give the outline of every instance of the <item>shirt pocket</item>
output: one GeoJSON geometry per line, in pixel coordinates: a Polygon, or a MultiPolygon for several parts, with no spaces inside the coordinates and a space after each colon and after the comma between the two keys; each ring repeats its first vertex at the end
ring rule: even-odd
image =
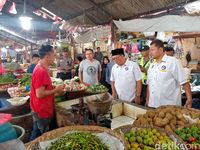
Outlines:
{"type": "Polygon", "coordinates": [[[160,70],[158,74],[158,79],[157,77],[158,82],[164,83],[169,81],[167,80],[171,80],[169,79],[173,78],[170,73],[170,72],[166,70],[167,71],[162,71],[160,70]]]}

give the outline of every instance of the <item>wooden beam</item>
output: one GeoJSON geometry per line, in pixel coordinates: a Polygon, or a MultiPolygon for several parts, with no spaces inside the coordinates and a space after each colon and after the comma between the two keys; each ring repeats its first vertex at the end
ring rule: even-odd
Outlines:
{"type": "MultiPolygon", "coordinates": [[[[93,6],[83,11],[78,12],[73,14],[69,16],[63,17],[62,18],[67,21],[68,20],[75,18],[81,15],[94,9],[95,6],[93,6]]],[[[105,6],[117,0],[108,0],[108,1],[98,4],[102,6],[101,7],[105,6]]]]}

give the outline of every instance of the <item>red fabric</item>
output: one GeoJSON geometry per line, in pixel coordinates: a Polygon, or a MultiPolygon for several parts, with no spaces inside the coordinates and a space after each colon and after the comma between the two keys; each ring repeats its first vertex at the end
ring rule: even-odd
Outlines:
{"type": "Polygon", "coordinates": [[[8,122],[12,119],[12,115],[10,114],[0,113],[0,125],[4,124],[8,122]]]}
{"type": "Polygon", "coordinates": [[[4,69],[3,65],[0,65],[0,75],[4,74],[5,73],[5,69],[4,69]]]}
{"type": "Polygon", "coordinates": [[[51,80],[47,69],[44,68],[39,65],[37,65],[34,70],[32,77],[32,83],[31,88],[30,101],[31,107],[34,112],[37,113],[40,118],[46,118],[53,117],[54,113],[54,95],[51,95],[41,99],[37,98],[36,93],[36,89],[38,89],[42,87],[45,87],[46,90],[52,90],[53,88],[51,80]]]}
{"type": "Polygon", "coordinates": [[[0,0],[0,12],[2,10],[7,0],[0,0]]]}

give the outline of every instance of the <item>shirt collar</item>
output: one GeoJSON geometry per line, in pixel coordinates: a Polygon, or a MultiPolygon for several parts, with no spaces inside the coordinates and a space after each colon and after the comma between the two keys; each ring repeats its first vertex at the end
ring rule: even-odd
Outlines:
{"type": "Polygon", "coordinates": [[[162,59],[162,62],[166,62],[167,61],[167,57],[169,57],[165,54],[162,59]]]}
{"type": "MultiPolygon", "coordinates": [[[[161,62],[166,62],[168,57],[165,53],[162,58],[161,62]]],[[[154,63],[158,63],[155,59],[154,63]]]]}

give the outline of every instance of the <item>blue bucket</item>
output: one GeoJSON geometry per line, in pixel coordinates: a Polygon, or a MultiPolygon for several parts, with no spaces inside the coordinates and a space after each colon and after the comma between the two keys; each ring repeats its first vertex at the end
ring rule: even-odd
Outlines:
{"type": "Polygon", "coordinates": [[[15,129],[10,123],[7,123],[0,125],[0,143],[14,139],[17,139],[17,134],[15,129]]]}

